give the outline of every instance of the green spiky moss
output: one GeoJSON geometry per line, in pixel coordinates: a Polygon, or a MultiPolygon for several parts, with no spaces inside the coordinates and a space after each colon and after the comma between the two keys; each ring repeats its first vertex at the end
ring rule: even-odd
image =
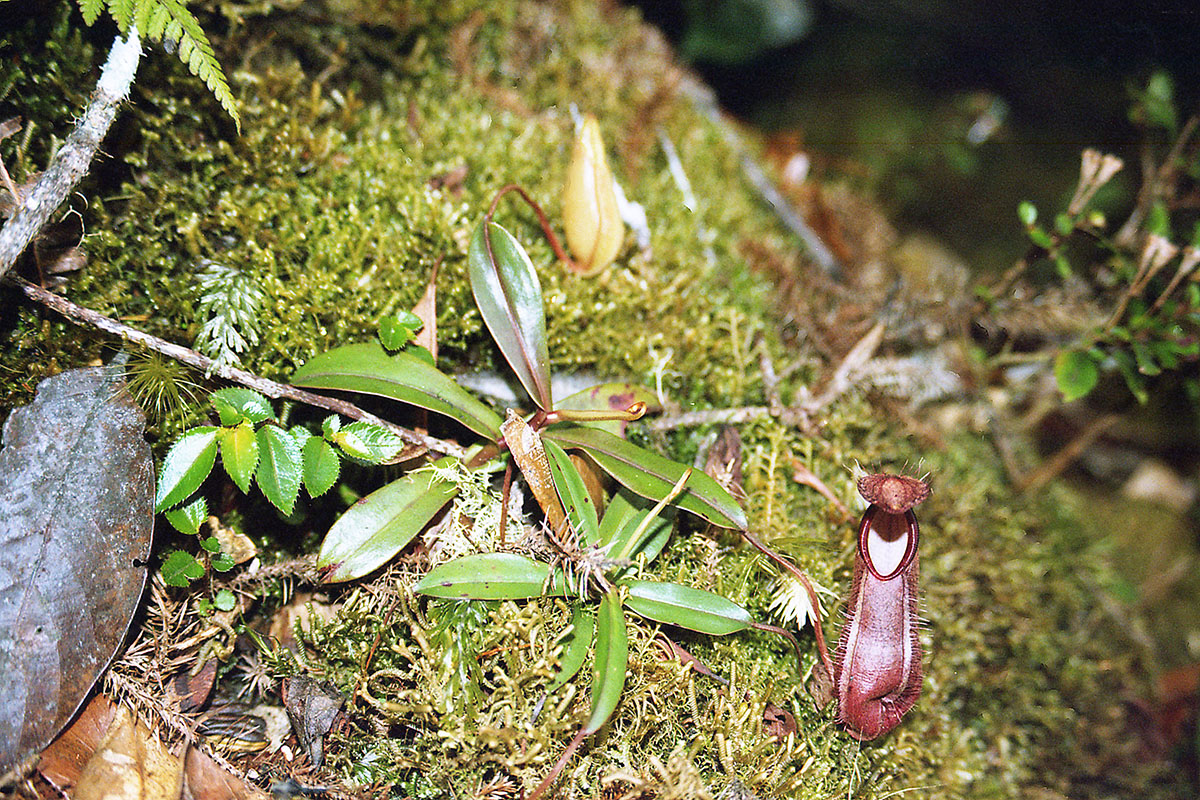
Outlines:
{"type": "MultiPolygon", "coordinates": [[[[283,379],[315,352],[372,337],[379,316],[414,305],[438,260],[439,340],[446,369],[478,370],[501,363],[475,309],[465,275],[466,241],[498,188],[513,181],[527,187],[555,220],[571,134],[570,102],[596,114],[611,145],[617,175],[652,220],[652,255],[629,248],[603,276],[590,281],[563,274],[526,210],[506,202],[497,217],[524,242],[541,274],[554,367],[655,383],[685,408],[763,403],[756,346],[780,363],[803,362],[782,388],[785,396],[817,375],[817,360],[787,351],[765,310],[772,288],[750,275],[738,251],[745,239],[779,252],[791,246],[741,183],[737,160],[716,129],[674,92],[664,49],[629,12],[588,3],[398,4],[388,0],[329,3],[321,24],[270,2],[203,17],[243,110],[241,137],[179,63],[155,52],[143,65],[130,108],[105,148],[114,158],[84,186],[90,264],[66,289],[72,298],[177,342],[192,344],[203,327],[196,276],[208,261],[234,267],[264,290],[257,343],[240,357],[249,369],[283,379]],[[687,210],[651,132],[660,125],[679,150],[700,206],[687,210]],[[464,165],[462,187],[437,187],[430,181],[464,165]]],[[[904,791],[949,798],[1018,797],[1034,787],[1087,796],[1170,796],[1174,787],[1158,761],[1133,751],[1116,698],[1138,689],[1117,621],[1099,600],[1112,584],[1101,541],[1090,539],[1065,494],[1024,501],[1007,489],[993,452],[980,440],[956,436],[944,452],[922,454],[853,393],[825,414],[821,435],[808,438],[768,420],[743,426],[749,511],[754,529],[840,595],[848,585],[854,532],[816,493],[791,481],[790,457],[798,458],[850,502],[853,464],[931,471],[937,492],[922,510],[927,666],[924,698],[895,733],[862,746],[837,729],[831,708],[817,709],[801,687],[815,661],[810,633],[801,633],[805,662],[797,666],[786,643],[756,631],[717,639],[677,634],[685,646],[734,685],[725,689],[660,656],[649,624],[634,623],[627,692],[615,716],[564,772],[563,796],[597,797],[603,786],[652,786],[658,797],[716,795],[736,781],[763,798],[888,797],[904,791]],[[793,713],[799,730],[780,744],[763,735],[762,714],[768,701],[793,713]]],[[[554,670],[554,640],[568,621],[566,606],[550,600],[440,609],[406,593],[416,576],[400,573],[346,598],[337,616],[304,632],[306,668],[352,694],[350,725],[328,747],[331,767],[363,782],[391,782],[414,797],[462,796],[495,779],[533,787],[583,719],[589,687],[587,670],[533,714],[554,670]]],[[[766,619],[772,573],[763,559],[685,524],[651,573],[720,591],[766,619]]],[[[95,54],[68,24],[22,33],[53,42],[0,64],[2,87],[14,67],[48,78],[25,113],[45,115],[35,130],[62,134],[90,85],[77,69],[38,70],[34,60],[92,64],[95,54]]],[[[12,376],[36,376],[95,358],[102,342],[26,306],[6,330],[0,367],[12,376]]],[[[707,431],[638,436],[690,462],[707,431]]],[[[5,395],[14,404],[34,386],[13,380],[5,395]]],[[[829,638],[834,640],[840,608],[831,602],[829,638]]]]}

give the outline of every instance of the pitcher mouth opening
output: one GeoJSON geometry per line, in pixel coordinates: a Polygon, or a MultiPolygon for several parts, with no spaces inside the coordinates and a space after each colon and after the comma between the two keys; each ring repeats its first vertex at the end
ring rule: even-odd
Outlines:
{"type": "Polygon", "coordinates": [[[895,517],[902,516],[891,513],[872,503],[864,514],[859,526],[858,545],[859,553],[870,573],[878,580],[887,581],[894,579],[906,570],[916,556],[918,550],[919,534],[919,525],[912,510],[904,511],[903,516],[906,527],[905,535],[907,540],[904,552],[897,565],[890,573],[883,574],[878,571],[870,552],[869,541],[875,519],[880,515],[895,517]]]}

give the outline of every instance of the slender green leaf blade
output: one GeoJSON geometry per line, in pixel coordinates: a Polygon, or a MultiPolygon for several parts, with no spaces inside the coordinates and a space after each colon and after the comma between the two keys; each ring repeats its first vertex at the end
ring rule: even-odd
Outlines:
{"type": "Polygon", "coordinates": [[[274,425],[265,425],[257,431],[259,450],[259,462],[256,474],[257,481],[267,499],[286,516],[292,513],[301,483],[302,475],[302,460],[301,449],[295,438],[287,431],[274,425]]]}
{"type": "Polygon", "coordinates": [[[547,694],[553,693],[570,681],[581,668],[585,660],[592,641],[596,623],[595,614],[581,605],[577,604],[573,608],[571,627],[560,637],[563,647],[556,676],[546,689],[547,694]]]}
{"type": "Polygon", "coordinates": [[[625,492],[619,491],[613,494],[606,507],[604,515],[600,522],[598,542],[602,546],[610,543],[618,532],[624,530],[626,523],[637,515],[639,510],[629,499],[625,492]]]}
{"type": "Polygon", "coordinates": [[[404,351],[389,356],[377,341],[341,347],[314,357],[298,370],[291,380],[294,385],[310,388],[352,391],[394,399],[450,417],[469,429],[494,441],[498,439],[501,419],[494,411],[460,387],[447,376],[419,358],[404,351]]]}
{"type": "Polygon", "coordinates": [[[530,396],[544,411],[552,408],[548,355],[542,294],[535,270],[523,247],[507,230],[495,223],[488,224],[489,237],[484,235],[486,222],[481,222],[473,234],[468,251],[469,274],[475,299],[487,326],[502,352],[530,396]]]}
{"type": "Polygon", "coordinates": [[[746,629],[750,626],[751,617],[745,609],[722,596],[708,591],[673,583],[636,580],[621,581],[629,592],[626,602],[626,606],[643,617],[662,623],[685,628],[710,635],[725,635],[746,629]]]}
{"type": "Polygon", "coordinates": [[[546,590],[550,567],[545,563],[512,553],[482,553],[463,557],[437,566],[423,577],[414,587],[414,591],[433,597],[480,600],[527,599],[561,592],[546,590]]]}
{"type": "Polygon", "coordinates": [[[323,541],[317,560],[317,568],[330,571],[324,580],[331,582],[351,580],[370,573],[391,559],[413,540],[456,493],[457,489],[453,483],[440,478],[431,470],[415,470],[363,498],[349,508],[333,525],[323,541]]]}
{"type": "Polygon", "coordinates": [[[577,469],[563,449],[554,442],[543,441],[543,446],[549,461],[552,478],[572,526],[579,534],[585,545],[593,545],[599,541],[598,519],[595,505],[577,469]]]}
{"type": "Polygon", "coordinates": [[[315,498],[323,494],[331,488],[340,474],[340,460],[332,447],[324,439],[314,436],[307,440],[302,448],[303,468],[303,483],[310,496],[315,498]]]}
{"type": "Polygon", "coordinates": [[[158,483],[154,510],[160,511],[174,506],[196,491],[211,471],[214,465],[218,447],[217,440],[218,428],[211,426],[203,426],[184,433],[169,450],[164,462],[158,483]]]}
{"type": "Polygon", "coordinates": [[[583,730],[589,735],[599,730],[613,713],[623,691],[628,661],[628,636],[621,601],[616,591],[611,588],[601,599],[596,621],[596,650],[592,691],[592,708],[590,718],[583,730]]]}
{"type": "MultiPolygon", "coordinates": [[[[588,453],[599,466],[621,483],[636,493],[657,501],[667,496],[688,467],[644,449],[602,430],[579,426],[554,426],[542,432],[543,441],[553,440],[565,448],[579,448],[588,453]]],[[[694,470],[674,504],[722,527],[744,530],[748,525],[745,513],[730,494],[710,477],[699,470],[694,470]]]]}
{"type": "Polygon", "coordinates": [[[222,428],[219,435],[221,459],[226,472],[243,493],[248,493],[259,459],[259,443],[250,420],[245,420],[234,427],[222,428]]]}

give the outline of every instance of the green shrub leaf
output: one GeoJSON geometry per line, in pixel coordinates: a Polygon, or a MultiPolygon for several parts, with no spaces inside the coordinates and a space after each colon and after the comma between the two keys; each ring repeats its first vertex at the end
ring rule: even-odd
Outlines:
{"type": "Polygon", "coordinates": [[[379,325],[379,336],[381,344],[389,351],[396,351],[403,348],[414,339],[416,332],[422,328],[424,324],[420,317],[408,311],[402,311],[397,314],[387,316],[381,319],[379,325]]]}
{"type": "Polygon", "coordinates": [[[469,429],[494,441],[499,438],[500,418],[494,411],[460,387],[448,377],[416,356],[404,351],[389,356],[377,342],[342,347],[316,356],[297,371],[292,380],[293,385],[309,388],[353,391],[394,399],[450,417],[469,429]]]}
{"type": "Polygon", "coordinates": [[[621,601],[616,591],[610,589],[602,598],[597,616],[596,633],[596,650],[591,701],[592,705],[590,718],[583,730],[587,736],[599,730],[613,713],[623,691],[628,660],[628,636],[621,601]]]}
{"type": "Polygon", "coordinates": [[[708,591],[672,583],[635,580],[621,581],[629,592],[626,602],[626,606],[643,617],[662,623],[685,628],[710,635],[724,635],[743,630],[750,626],[751,617],[745,609],[722,596],[708,591]]]}
{"type": "Polygon", "coordinates": [[[222,428],[219,435],[222,464],[226,472],[243,493],[248,493],[259,460],[259,445],[252,423],[248,419],[233,427],[222,428]]]}
{"type": "Polygon", "coordinates": [[[1099,377],[1099,371],[1095,362],[1086,352],[1078,350],[1064,350],[1059,353],[1055,361],[1054,372],[1058,387],[1067,403],[1086,396],[1097,384],[1099,377]]]}
{"type": "MultiPolygon", "coordinates": [[[[636,493],[657,501],[667,496],[688,467],[644,449],[602,430],[578,426],[554,426],[542,432],[543,441],[552,440],[564,447],[582,449],[602,468],[622,484],[636,493]]],[[[688,479],[683,492],[675,499],[674,504],[722,527],[743,530],[748,526],[745,513],[730,494],[710,477],[699,470],[694,470],[688,479]]]]}
{"type": "Polygon", "coordinates": [[[315,498],[323,494],[331,488],[340,474],[340,460],[331,446],[323,438],[311,437],[302,447],[303,469],[303,483],[310,496],[315,498]]]}
{"type": "Polygon", "coordinates": [[[331,441],[338,445],[347,455],[374,464],[380,464],[391,460],[405,448],[406,444],[398,435],[379,425],[360,421],[356,421],[343,427],[329,437],[331,441]]]}
{"type": "Polygon", "coordinates": [[[205,497],[198,497],[193,502],[174,510],[169,510],[164,513],[165,518],[176,530],[186,535],[198,535],[200,526],[208,516],[207,503],[205,497]]]}
{"type": "Polygon", "coordinates": [[[285,430],[274,425],[266,425],[258,430],[257,435],[260,456],[256,476],[258,484],[269,501],[286,516],[292,513],[301,483],[302,471],[301,449],[293,436],[285,430]]]}
{"type": "Polygon", "coordinates": [[[544,410],[552,409],[548,353],[542,293],[536,272],[523,247],[507,230],[495,223],[488,224],[489,235],[485,237],[485,222],[481,222],[473,234],[468,251],[469,275],[475,299],[488,328],[504,356],[533,400],[544,410]]]}
{"type": "MultiPolygon", "coordinates": [[[[317,562],[318,569],[329,570],[325,580],[331,582],[350,580],[370,573],[391,559],[411,541],[458,491],[453,483],[439,478],[432,470],[424,469],[414,471],[364,497],[349,508],[331,527],[321,546],[317,562]]],[[[437,463],[448,464],[450,460],[444,459],[437,463]]]]}
{"type": "Polygon", "coordinates": [[[165,458],[158,482],[155,504],[155,510],[160,511],[174,506],[195,492],[210,473],[214,465],[218,447],[217,440],[218,428],[211,426],[202,426],[184,433],[172,446],[165,458]]]}
{"type": "Polygon", "coordinates": [[[257,424],[273,417],[273,411],[267,398],[259,393],[242,387],[229,387],[210,394],[210,402],[219,415],[222,425],[229,426],[236,425],[245,420],[257,424]]]}
{"type": "Polygon", "coordinates": [[[198,579],[204,575],[204,567],[194,556],[184,551],[175,550],[169,553],[165,559],[161,569],[162,578],[167,585],[181,587],[187,587],[192,580],[198,579]]]}
{"type": "Polygon", "coordinates": [[[525,599],[552,594],[562,594],[556,588],[563,583],[556,580],[554,586],[546,587],[550,569],[549,564],[511,553],[482,553],[463,557],[435,567],[414,586],[414,591],[433,597],[480,600],[525,599]]]}

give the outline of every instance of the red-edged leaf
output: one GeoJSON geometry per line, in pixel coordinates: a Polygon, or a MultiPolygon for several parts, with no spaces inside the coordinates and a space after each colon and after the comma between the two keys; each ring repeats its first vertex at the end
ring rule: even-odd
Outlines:
{"type": "Polygon", "coordinates": [[[550,410],[552,406],[548,355],[542,294],[535,270],[526,252],[517,240],[501,226],[491,223],[487,229],[491,235],[484,237],[485,223],[480,223],[473,234],[468,253],[469,273],[474,295],[486,325],[531,398],[544,410],[550,410]]]}

